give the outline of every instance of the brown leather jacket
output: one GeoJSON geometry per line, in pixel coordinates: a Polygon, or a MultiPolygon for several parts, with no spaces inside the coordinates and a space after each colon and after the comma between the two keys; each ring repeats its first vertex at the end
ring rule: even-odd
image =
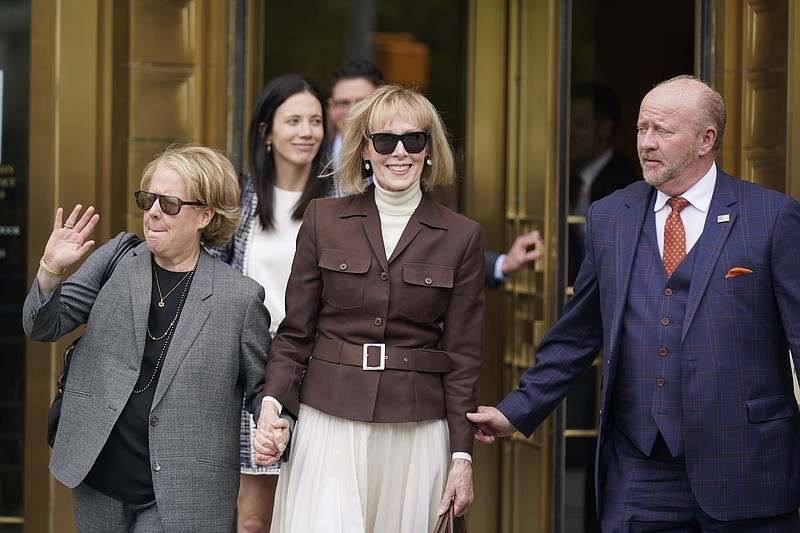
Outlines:
{"type": "MultiPolygon", "coordinates": [[[[300,402],[331,415],[352,420],[376,422],[406,422],[446,418],[449,426],[451,451],[472,452],[474,428],[464,415],[477,407],[476,383],[481,365],[484,309],[484,254],[482,229],[478,223],[455,213],[424,196],[405,229],[390,260],[386,260],[379,216],[371,186],[365,193],[344,198],[312,200],[306,211],[286,292],[287,313],[270,348],[264,393],[278,399],[290,413],[297,414],[300,402]],[[362,344],[385,344],[385,370],[363,370],[362,344]]],[[[368,348],[367,366],[379,366],[381,346],[368,348]]]]}

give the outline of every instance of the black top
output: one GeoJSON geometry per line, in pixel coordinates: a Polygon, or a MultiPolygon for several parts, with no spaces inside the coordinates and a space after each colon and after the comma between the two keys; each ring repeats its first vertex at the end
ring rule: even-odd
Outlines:
{"type": "Polygon", "coordinates": [[[139,378],[106,443],[85,480],[89,486],[106,495],[126,503],[135,505],[147,503],[155,499],[152,478],[149,451],[149,417],[154,395],[169,345],[191,283],[194,270],[189,273],[168,271],[153,263],[153,278],[148,330],[139,378]],[[163,294],[164,307],[158,306],[163,294]]]}

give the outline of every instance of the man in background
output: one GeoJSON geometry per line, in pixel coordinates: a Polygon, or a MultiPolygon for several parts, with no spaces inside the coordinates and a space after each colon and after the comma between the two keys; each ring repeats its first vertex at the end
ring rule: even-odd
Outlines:
{"type": "MultiPolygon", "coordinates": [[[[331,148],[330,163],[334,171],[339,165],[339,153],[342,144],[341,133],[352,107],[359,101],[371,93],[378,87],[384,84],[384,79],[379,69],[372,62],[362,59],[356,59],[343,64],[332,74],[330,89],[330,96],[327,100],[327,110],[329,121],[333,128],[333,139],[329,144],[331,148]]],[[[331,196],[341,196],[338,183],[338,179],[334,177],[331,196]]]]}
{"type": "MultiPolygon", "coordinates": [[[[585,216],[590,204],[640,179],[642,175],[627,157],[613,149],[612,142],[618,129],[622,113],[619,99],[609,87],[596,83],[583,83],[573,88],[571,101],[570,124],[570,156],[569,215],[585,216]]],[[[584,255],[583,251],[585,231],[583,225],[571,225],[569,237],[569,286],[573,284],[584,255]]]]}

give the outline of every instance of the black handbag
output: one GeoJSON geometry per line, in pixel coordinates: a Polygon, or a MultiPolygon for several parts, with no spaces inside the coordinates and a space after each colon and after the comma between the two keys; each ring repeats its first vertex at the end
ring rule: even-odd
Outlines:
{"type": "MultiPolygon", "coordinates": [[[[48,416],[47,437],[47,442],[52,449],[54,443],[59,422],[61,410],[64,389],[69,369],[72,353],[77,346],[81,338],[79,335],[67,348],[64,353],[64,362],[62,371],[56,383],[56,393],[50,408],[48,416]]],[[[128,251],[142,242],[135,233],[127,233],[118,247],[106,268],[101,279],[101,288],[110,277],[119,261],[128,251]]]]}

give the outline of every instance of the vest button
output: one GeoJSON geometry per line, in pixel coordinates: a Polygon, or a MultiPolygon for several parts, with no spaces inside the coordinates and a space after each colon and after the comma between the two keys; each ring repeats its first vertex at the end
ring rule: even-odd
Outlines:
{"type": "Polygon", "coordinates": [[[665,326],[669,325],[670,321],[668,317],[667,319],[666,317],[661,319],[661,324],[665,326]]]}
{"type": "Polygon", "coordinates": [[[663,347],[659,349],[659,355],[661,356],[665,356],[668,354],[668,350],[665,348],[663,347]]]}
{"type": "Polygon", "coordinates": [[[378,317],[374,319],[374,324],[377,326],[381,326],[383,322],[381,317],[378,317]]]}
{"type": "Polygon", "coordinates": [[[155,461],[154,463],[153,461],[152,469],[157,472],[161,470],[162,467],[159,461],[155,461]]]}
{"type": "Polygon", "coordinates": [[[159,418],[157,416],[153,416],[150,420],[150,425],[155,427],[156,426],[157,426],[159,422],[159,418]]]}
{"type": "Polygon", "coordinates": [[[664,290],[664,294],[667,296],[671,296],[673,294],[673,290],[671,288],[667,288],[664,290]]]}
{"type": "Polygon", "coordinates": [[[658,378],[656,381],[658,387],[663,387],[665,384],[665,380],[662,378],[658,378]]]}

